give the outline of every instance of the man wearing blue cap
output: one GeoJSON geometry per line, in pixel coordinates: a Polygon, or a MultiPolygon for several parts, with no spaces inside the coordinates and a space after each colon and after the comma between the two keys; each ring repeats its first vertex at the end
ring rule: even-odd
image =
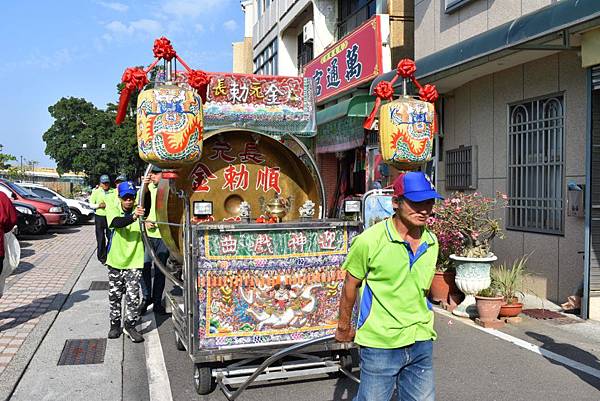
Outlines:
{"type": "Polygon", "coordinates": [[[110,233],[106,219],[106,214],[107,208],[111,203],[115,194],[115,190],[110,187],[110,179],[108,175],[101,175],[99,187],[93,190],[90,198],[90,202],[95,209],[95,232],[97,244],[97,258],[102,264],[106,263],[107,247],[106,248],[107,242],[110,236],[110,233]]]}
{"type": "Polygon", "coordinates": [[[426,297],[434,274],[439,248],[437,238],[426,227],[426,223],[431,214],[435,199],[441,198],[426,175],[420,172],[408,172],[400,175],[394,182],[394,193],[392,202],[395,212],[393,216],[370,227],[354,239],[343,266],[346,271],[340,306],[336,340],[340,342],[353,341],[360,346],[361,383],[355,401],[389,401],[396,389],[400,400],[433,401],[435,394],[432,348],[432,342],[437,336],[433,328],[433,313],[426,297]],[[355,333],[351,324],[352,311],[359,289],[361,294],[358,319],[355,333]]]}
{"type": "Polygon", "coordinates": [[[120,204],[119,208],[113,207],[108,210],[108,219],[110,228],[113,232],[110,240],[107,261],[109,283],[110,329],[108,335],[110,339],[118,338],[123,330],[134,343],[144,341],[143,337],[137,330],[135,326],[139,317],[140,289],[141,274],[144,262],[144,248],[139,223],[135,220],[144,215],[144,208],[135,205],[137,190],[132,182],[122,182],[117,187],[120,204]],[[123,295],[125,298],[125,313],[123,329],[121,329],[121,307],[123,295]]]}

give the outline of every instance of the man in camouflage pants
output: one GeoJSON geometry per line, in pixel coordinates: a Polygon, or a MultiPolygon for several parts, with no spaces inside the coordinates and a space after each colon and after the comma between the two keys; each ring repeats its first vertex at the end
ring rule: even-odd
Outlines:
{"type": "Polygon", "coordinates": [[[120,200],[120,207],[109,208],[107,220],[112,231],[106,264],[108,268],[110,316],[110,330],[107,337],[111,339],[120,337],[121,331],[121,304],[123,296],[125,296],[125,314],[123,331],[134,342],[141,342],[145,340],[135,327],[139,316],[140,290],[140,280],[144,263],[144,248],[139,224],[136,220],[145,213],[143,208],[134,206],[137,192],[132,182],[123,182],[117,187],[120,200]]]}

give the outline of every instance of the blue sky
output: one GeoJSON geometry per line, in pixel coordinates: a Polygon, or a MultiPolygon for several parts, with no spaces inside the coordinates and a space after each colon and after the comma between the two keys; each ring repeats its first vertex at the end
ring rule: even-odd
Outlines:
{"type": "Polygon", "coordinates": [[[30,160],[38,161],[40,166],[55,166],[54,162],[44,154],[45,145],[41,136],[53,123],[47,109],[62,97],[83,97],[103,109],[108,102],[117,102],[116,84],[120,82],[123,71],[127,66],[148,65],[153,61],[152,48],[154,39],[161,36],[169,38],[178,53],[190,67],[210,71],[232,71],[232,42],[242,40],[244,34],[243,13],[238,0],[180,0],[110,1],[84,0],[22,1],[3,2],[0,33],[4,43],[0,63],[0,76],[5,89],[0,101],[0,144],[4,145],[4,152],[30,160]]]}

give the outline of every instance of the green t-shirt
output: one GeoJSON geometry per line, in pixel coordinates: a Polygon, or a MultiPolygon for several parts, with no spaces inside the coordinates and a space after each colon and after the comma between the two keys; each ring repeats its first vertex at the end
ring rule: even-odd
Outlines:
{"type": "Polygon", "coordinates": [[[414,255],[408,243],[401,238],[393,223],[391,217],[369,228],[354,239],[343,266],[351,275],[363,281],[360,290],[360,305],[355,342],[362,346],[387,349],[397,348],[413,344],[417,341],[424,341],[438,338],[433,327],[434,317],[430,304],[426,297],[435,272],[435,266],[439,248],[436,236],[425,228],[423,232],[418,250],[414,255]]]}
{"type": "MultiPolygon", "coordinates": [[[[150,210],[146,219],[153,222],[157,222],[156,207],[157,186],[152,182],[148,184],[149,193],[146,195],[151,197],[151,205],[150,210]]],[[[158,225],[155,225],[155,228],[151,228],[147,229],[147,233],[149,237],[156,238],[161,238],[160,231],[158,225]]]]}
{"type": "Polygon", "coordinates": [[[104,201],[105,205],[105,209],[99,208],[95,209],[95,214],[99,216],[107,216],[107,209],[111,208],[113,200],[116,195],[116,189],[110,188],[106,191],[99,187],[93,190],[89,199],[90,203],[97,205],[104,201]]]}
{"type": "MultiPolygon", "coordinates": [[[[144,262],[144,247],[138,219],[124,228],[111,228],[112,233],[108,248],[108,254],[106,264],[117,269],[139,269],[143,268],[144,262]]],[[[114,217],[124,217],[126,214],[121,207],[117,208],[111,207],[108,211],[107,222],[109,227],[114,217]]]]}

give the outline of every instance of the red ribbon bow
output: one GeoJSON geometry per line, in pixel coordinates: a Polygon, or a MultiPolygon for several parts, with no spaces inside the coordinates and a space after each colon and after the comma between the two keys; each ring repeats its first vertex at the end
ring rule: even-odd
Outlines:
{"type": "Polygon", "coordinates": [[[373,110],[365,121],[363,125],[364,129],[371,129],[372,125],[374,121],[380,106],[382,100],[391,100],[393,97],[394,91],[392,82],[384,81],[380,81],[376,86],[374,90],[375,95],[377,96],[373,110]]]}
{"type": "Polygon", "coordinates": [[[401,59],[397,66],[397,70],[396,70],[398,75],[404,78],[409,78],[413,76],[416,71],[416,66],[414,61],[410,59],[401,59]]]}
{"type": "Polygon", "coordinates": [[[176,52],[171,44],[170,40],[165,37],[158,38],[154,42],[153,53],[156,58],[161,59],[161,58],[167,61],[169,61],[176,56],[176,52]]]}
{"type": "Polygon", "coordinates": [[[439,95],[435,86],[433,85],[427,84],[425,85],[419,89],[419,93],[420,99],[427,102],[434,103],[439,97],[439,95]]]}
{"type": "Polygon", "coordinates": [[[149,82],[145,71],[139,67],[128,67],[125,71],[122,77],[122,81],[125,85],[121,92],[117,111],[116,122],[117,125],[121,124],[124,120],[129,102],[131,94],[135,89],[140,90],[149,82]]]}
{"type": "Polygon", "coordinates": [[[209,75],[205,72],[201,70],[191,70],[187,72],[188,84],[193,88],[197,90],[201,97],[203,102],[206,102],[206,88],[210,80],[209,75]]]}

